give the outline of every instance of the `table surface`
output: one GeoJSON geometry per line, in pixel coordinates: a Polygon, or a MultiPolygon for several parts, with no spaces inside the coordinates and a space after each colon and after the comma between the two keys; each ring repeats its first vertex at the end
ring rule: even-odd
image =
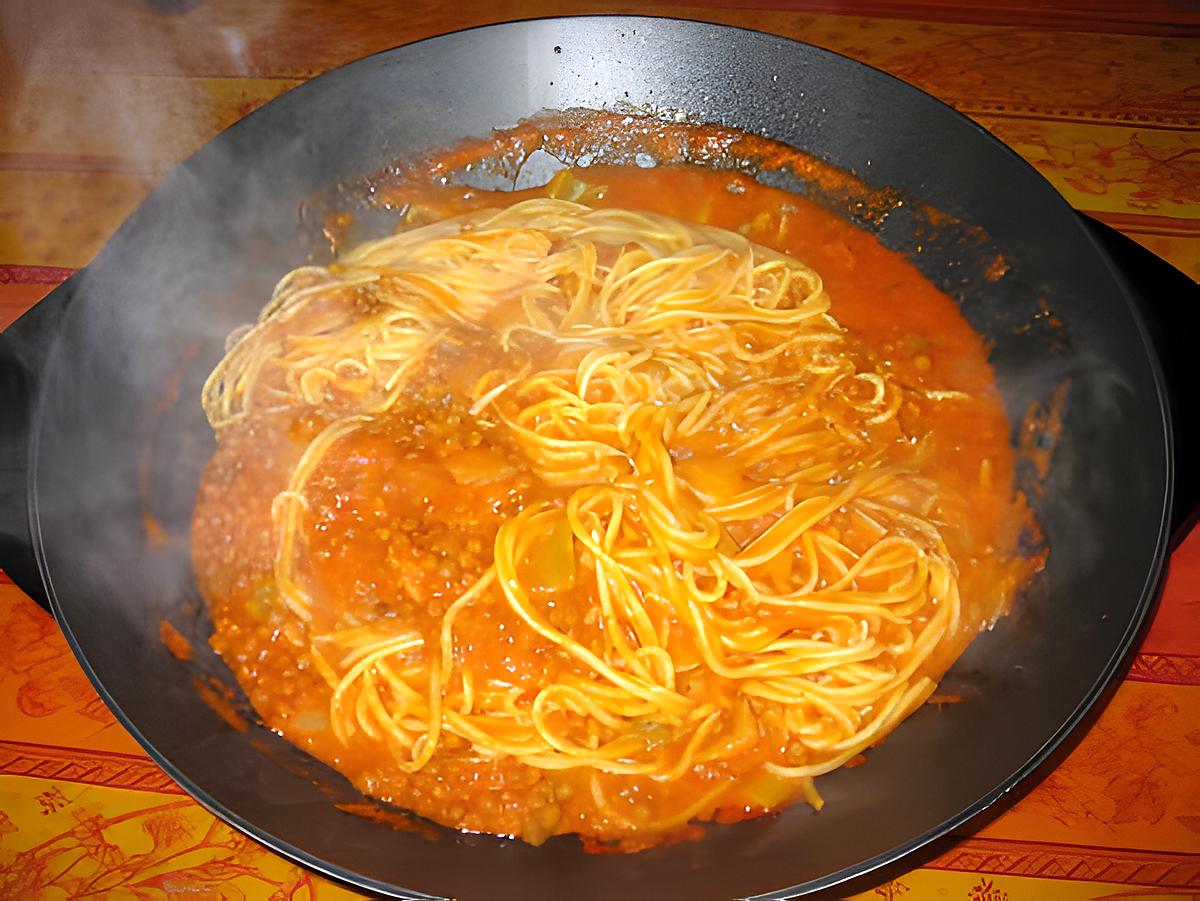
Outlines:
{"type": "MultiPolygon", "coordinates": [[[[0,4],[0,328],[90,258],[169,168],[230,123],[303,80],[377,50],[468,25],[569,12],[646,12],[645,4],[548,0],[424,2],[286,0],[272,4],[213,0],[7,0],[0,4]]],[[[971,116],[1033,164],[1073,205],[1122,231],[1200,280],[1200,5],[1189,2],[872,0],[679,0],[653,7],[655,13],[732,23],[794,37],[847,54],[909,81],[971,116]]],[[[49,616],[0,575],[0,816],[0,898],[355,898],[272,854],[205,813],[151,762],[99,701],[49,616]]],[[[1127,676],[1105,711],[1067,759],[1009,811],[914,870],[854,897],[864,899],[1060,900],[1200,895],[1200,528],[1173,555],[1163,599],[1127,676]]]]}

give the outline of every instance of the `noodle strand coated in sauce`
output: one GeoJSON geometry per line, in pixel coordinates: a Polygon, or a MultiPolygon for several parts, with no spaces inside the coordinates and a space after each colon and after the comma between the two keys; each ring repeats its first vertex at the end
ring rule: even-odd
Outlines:
{"type": "Polygon", "coordinates": [[[213,640],[267,724],[351,778],[364,792],[456,828],[519,836],[533,843],[576,832],[594,849],[636,850],[692,830],[694,821],[750,818],[800,799],[821,806],[813,778],[857,759],[920,705],[975,633],[998,617],[1036,563],[1014,556],[1025,511],[1013,498],[1009,432],[982,344],[955,307],[906,261],[814,204],[735,175],[679,166],[646,171],[599,166],[571,174],[587,204],[548,198],[544,189],[500,196],[443,185],[407,185],[405,200],[425,224],[286,277],[257,324],[233,346],[206,386],[205,405],[219,442],[201,486],[193,528],[195,566],[217,630],[213,640]]]}

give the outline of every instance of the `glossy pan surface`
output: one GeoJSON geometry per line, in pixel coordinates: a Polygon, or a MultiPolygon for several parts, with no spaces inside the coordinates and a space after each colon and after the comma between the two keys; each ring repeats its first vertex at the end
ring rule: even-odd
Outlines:
{"type": "Polygon", "coordinates": [[[1171,504],[1172,454],[1162,377],[1125,284],[1071,210],[1040,176],[984,131],[926,94],[851,60],[785,39],[726,27],[659,19],[617,17],[545,20],[486,27],[435,38],[364,59],[297,88],[230,128],[176,170],[130,218],[99,257],[6,334],[5,353],[31,367],[36,401],[16,452],[28,454],[17,491],[9,465],[5,491],[27,492],[31,542],[52,609],[101,695],[169,773],[210,809],[287,856],[376,893],[460,898],[785,897],[829,887],[886,863],[945,833],[1008,792],[1062,741],[1111,679],[1152,598],[1164,560],[1171,504]],[[1011,615],[974,644],[947,680],[971,702],[920,710],[859,768],[822,778],[826,809],[817,815],[801,805],[764,820],[708,828],[702,839],[627,856],[589,856],[568,836],[539,847],[436,829],[433,837],[346,815],[334,806],[363,800],[343,779],[260,727],[234,729],[200,699],[193,679],[230,677],[201,642],[189,667],[169,656],[158,635],[164,617],[202,637],[208,625],[192,581],[186,538],[195,486],[213,444],[197,399],[201,380],[221,354],[225,334],[255,314],[280,274],[305,260],[298,213],[304,199],[398,159],[502,128],[547,109],[622,109],[626,104],[769,136],[983,229],[1011,268],[994,283],[975,276],[981,260],[955,246],[922,246],[916,218],[896,207],[878,228],[881,240],[901,250],[953,297],[988,342],[1006,407],[1014,424],[1066,383],[1061,423],[1048,474],[1031,500],[1051,548],[1049,562],[1011,615]],[[1034,328],[1043,298],[1062,322],[1054,336],[1034,328]],[[147,511],[166,528],[166,541],[147,540],[147,511]],[[165,386],[182,367],[178,395],[167,398],[165,386]]]}

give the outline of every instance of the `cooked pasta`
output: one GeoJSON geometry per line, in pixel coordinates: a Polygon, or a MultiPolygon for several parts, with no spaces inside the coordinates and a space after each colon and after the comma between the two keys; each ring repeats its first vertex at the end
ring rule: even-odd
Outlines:
{"type": "Polygon", "coordinates": [[[759,814],[799,797],[821,807],[813,781],[876,744],[929,697],[964,636],[959,566],[947,543],[945,512],[969,503],[930,475],[929,447],[902,412],[973,402],[968,392],[908,385],[835,318],[820,274],[804,262],[731,231],[663,215],[542,197],[448,218],[359,246],[330,266],[300,268],[284,278],[256,323],[236,336],[204,388],[203,406],[223,448],[259,441],[277,488],[257,526],[260,565],[232,581],[209,577],[222,653],[241,662],[239,673],[259,708],[272,707],[285,734],[350,767],[363,789],[456,827],[519,835],[536,843],[563,831],[637,846],[685,827],[691,819],[759,814]],[[289,647],[297,689],[253,677],[236,633],[248,610],[271,626],[274,645],[289,647]],[[471,812],[436,790],[471,774],[519,774],[531,787],[497,813],[471,812]]]}

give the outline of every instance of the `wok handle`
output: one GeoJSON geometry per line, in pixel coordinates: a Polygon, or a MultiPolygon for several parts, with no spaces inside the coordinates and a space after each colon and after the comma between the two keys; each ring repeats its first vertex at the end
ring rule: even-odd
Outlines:
{"type": "Polygon", "coordinates": [[[32,461],[33,416],[40,372],[53,344],[61,316],[74,292],[72,279],[49,294],[0,334],[0,566],[13,582],[46,610],[52,609],[33,547],[29,498],[32,461]]]}
{"type": "Polygon", "coordinates": [[[1174,482],[1170,526],[1172,531],[1171,548],[1175,548],[1194,526],[1200,513],[1200,399],[1196,394],[1197,337],[1200,333],[1200,286],[1185,274],[1126,236],[1081,213],[1081,218],[1094,238],[1112,259],[1137,302],[1138,310],[1156,351],[1166,381],[1174,455],[1174,482]]]}

